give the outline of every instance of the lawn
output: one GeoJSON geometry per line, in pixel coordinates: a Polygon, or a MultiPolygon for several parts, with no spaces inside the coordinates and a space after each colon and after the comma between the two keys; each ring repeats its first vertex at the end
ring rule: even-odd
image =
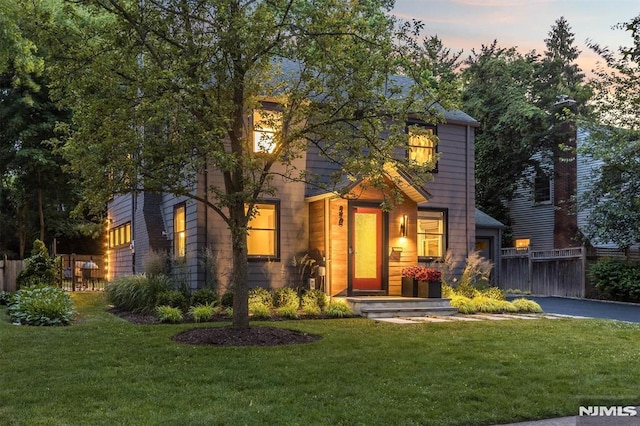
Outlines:
{"type": "Polygon", "coordinates": [[[307,320],[277,322],[268,324],[323,335],[322,340],[306,345],[271,347],[195,347],[174,343],[169,337],[192,327],[210,327],[224,324],[135,325],[107,313],[103,294],[73,294],[80,316],[73,326],[56,328],[13,326],[8,322],[4,308],[0,309],[0,417],[3,425],[83,425],[230,424],[299,425],[374,424],[484,425],[577,414],[579,405],[604,400],[610,405],[640,403],[640,326],[609,321],[591,320],[551,319],[397,325],[362,319],[307,320]]]}

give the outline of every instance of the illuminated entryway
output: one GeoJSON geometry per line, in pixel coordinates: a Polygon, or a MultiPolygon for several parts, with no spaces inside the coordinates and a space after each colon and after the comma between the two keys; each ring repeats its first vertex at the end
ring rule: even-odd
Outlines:
{"type": "Polygon", "coordinates": [[[352,217],[349,253],[350,269],[350,285],[352,292],[362,292],[381,293],[385,291],[384,273],[385,269],[383,253],[384,238],[384,213],[380,208],[368,206],[356,206],[351,209],[352,217]]]}

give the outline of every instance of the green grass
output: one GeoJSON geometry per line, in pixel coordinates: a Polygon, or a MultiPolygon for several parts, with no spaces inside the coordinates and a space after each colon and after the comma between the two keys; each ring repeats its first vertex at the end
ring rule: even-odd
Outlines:
{"type": "Polygon", "coordinates": [[[73,294],[80,318],[70,327],[38,327],[14,326],[6,321],[6,308],[0,308],[0,417],[5,425],[168,425],[175,424],[328,425],[377,424],[482,425],[577,414],[578,406],[591,398],[607,398],[620,404],[639,403],[640,326],[609,321],[559,319],[434,323],[399,325],[360,319],[309,320],[257,323],[300,330],[324,336],[313,344],[276,347],[195,347],[171,342],[170,336],[193,327],[210,327],[222,324],[134,325],[105,312],[105,302],[101,294],[73,294]]]}

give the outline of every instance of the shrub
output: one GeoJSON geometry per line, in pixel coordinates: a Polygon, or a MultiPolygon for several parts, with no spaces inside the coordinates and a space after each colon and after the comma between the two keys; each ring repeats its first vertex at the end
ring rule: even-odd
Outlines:
{"type": "Polygon", "coordinates": [[[270,318],[271,314],[271,310],[269,306],[264,305],[262,301],[258,302],[255,302],[249,305],[249,312],[254,318],[259,319],[265,319],[270,318]]]}
{"type": "Polygon", "coordinates": [[[470,298],[460,295],[454,295],[451,297],[450,306],[457,308],[460,313],[465,314],[472,314],[476,312],[476,309],[470,298]]]}
{"type": "Polygon", "coordinates": [[[201,288],[196,291],[193,295],[191,300],[192,305],[201,305],[212,304],[213,307],[218,304],[219,299],[216,291],[212,288],[201,288]]]}
{"type": "Polygon", "coordinates": [[[73,303],[68,293],[61,289],[49,286],[37,286],[23,289],[15,293],[8,307],[8,313],[12,322],[27,325],[46,326],[63,325],[67,325],[72,321],[74,313],[73,303]]]}
{"type": "Polygon", "coordinates": [[[180,323],[183,319],[183,315],[182,311],[178,308],[173,307],[165,305],[156,306],[155,311],[161,322],[170,323],[180,323]]]}
{"type": "Polygon", "coordinates": [[[216,310],[213,304],[200,304],[202,305],[193,306],[189,309],[189,313],[196,323],[201,322],[205,322],[211,320],[216,310]]]}
{"type": "Polygon", "coordinates": [[[294,308],[293,306],[283,306],[277,309],[277,314],[285,318],[292,319],[299,319],[298,308],[294,308]]]}
{"type": "Polygon", "coordinates": [[[330,300],[328,295],[322,291],[318,289],[314,289],[305,292],[302,298],[302,305],[303,311],[307,307],[312,307],[312,309],[316,306],[320,312],[328,305],[330,300]]]}
{"type": "Polygon", "coordinates": [[[455,289],[455,294],[461,296],[467,297],[467,298],[471,299],[479,294],[479,291],[474,287],[467,283],[463,283],[461,282],[455,289]]]}
{"type": "Polygon", "coordinates": [[[231,290],[227,290],[222,296],[220,300],[221,305],[228,308],[233,306],[233,291],[231,290]]]}
{"type": "Polygon", "coordinates": [[[603,296],[609,299],[633,302],[640,302],[640,267],[636,264],[624,261],[605,259],[597,262],[590,267],[589,273],[589,277],[592,283],[597,289],[601,291],[603,296]]]}
{"type": "Polygon", "coordinates": [[[519,312],[518,308],[510,302],[505,300],[496,300],[496,303],[499,308],[499,312],[510,313],[515,313],[519,312]]]}
{"type": "Polygon", "coordinates": [[[271,293],[264,288],[260,287],[255,287],[250,289],[248,293],[248,301],[249,305],[254,304],[261,304],[270,308],[273,306],[273,297],[271,293]]]}
{"type": "Polygon", "coordinates": [[[164,290],[157,294],[156,300],[155,302],[156,306],[170,306],[176,308],[183,309],[183,310],[187,307],[188,303],[187,299],[181,291],[175,290],[164,290]]]}
{"type": "Polygon", "coordinates": [[[147,256],[144,265],[143,265],[146,275],[151,276],[163,275],[168,276],[171,274],[171,259],[167,253],[155,251],[151,251],[147,256]]]}
{"type": "Polygon", "coordinates": [[[16,283],[19,288],[32,286],[45,285],[54,285],[58,283],[60,276],[59,266],[55,259],[50,256],[48,251],[43,242],[39,240],[35,240],[31,254],[25,261],[25,268],[17,275],[16,283]]]}
{"type": "Polygon", "coordinates": [[[284,288],[276,289],[273,294],[273,302],[275,307],[282,308],[290,308],[297,311],[300,305],[300,300],[296,291],[291,288],[286,287],[284,288]]]}
{"type": "Polygon", "coordinates": [[[540,305],[534,301],[523,298],[519,298],[514,300],[511,302],[516,308],[520,312],[524,312],[539,313],[543,312],[543,311],[540,305]]]}
{"type": "Polygon", "coordinates": [[[0,291],[0,305],[8,305],[10,302],[12,297],[12,293],[7,291],[0,291]]]}
{"type": "Polygon", "coordinates": [[[462,286],[468,285],[475,288],[483,288],[488,286],[490,275],[493,268],[493,263],[490,261],[480,256],[479,252],[474,252],[468,256],[465,267],[460,282],[462,286]]]}
{"type": "Polygon", "coordinates": [[[487,297],[492,298],[490,299],[500,300],[504,301],[506,299],[504,291],[497,287],[490,287],[488,288],[480,291],[480,294],[487,297]]]}
{"type": "Polygon", "coordinates": [[[477,312],[490,313],[496,313],[501,312],[500,301],[495,300],[485,296],[479,295],[474,297],[471,301],[475,308],[477,312]]]}
{"type": "Polygon", "coordinates": [[[308,316],[318,316],[321,314],[321,310],[314,301],[314,304],[311,304],[305,305],[303,301],[302,309],[303,313],[308,316]]]}
{"type": "Polygon", "coordinates": [[[442,285],[442,297],[445,298],[451,298],[455,295],[455,291],[454,288],[447,284],[443,282],[442,285]]]}
{"type": "Polygon", "coordinates": [[[324,311],[325,314],[332,317],[344,317],[353,315],[353,311],[347,304],[347,303],[341,300],[331,300],[325,308],[324,311]]]}
{"type": "Polygon", "coordinates": [[[156,305],[157,294],[170,289],[170,280],[165,276],[158,276],[150,278],[143,274],[124,276],[118,278],[106,286],[106,291],[109,302],[119,309],[127,311],[134,311],[149,312],[153,310],[156,305]]]}

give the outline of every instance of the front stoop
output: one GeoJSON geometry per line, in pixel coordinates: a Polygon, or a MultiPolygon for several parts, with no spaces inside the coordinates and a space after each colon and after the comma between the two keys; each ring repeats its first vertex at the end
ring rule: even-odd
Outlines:
{"type": "Polygon", "coordinates": [[[456,308],[450,306],[450,299],[438,298],[418,298],[404,297],[382,296],[371,296],[369,297],[347,297],[346,300],[355,314],[368,318],[397,318],[410,317],[431,316],[436,315],[440,316],[453,315],[459,312],[456,308]]]}

